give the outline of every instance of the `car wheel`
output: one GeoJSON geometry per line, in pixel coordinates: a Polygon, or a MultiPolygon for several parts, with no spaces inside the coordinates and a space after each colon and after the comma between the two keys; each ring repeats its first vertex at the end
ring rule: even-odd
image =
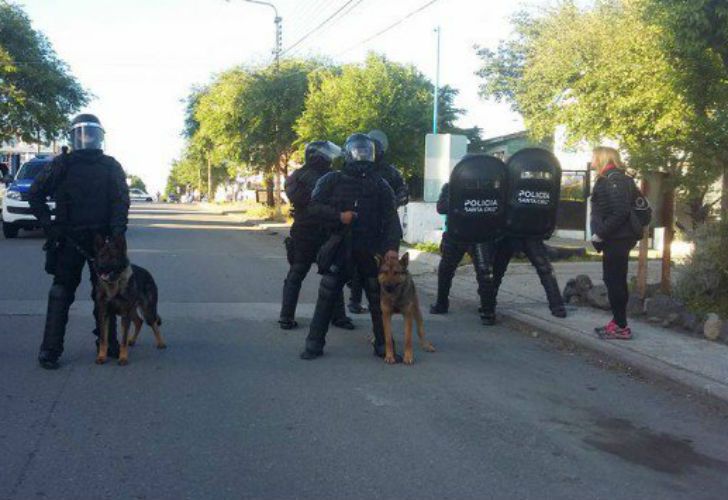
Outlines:
{"type": "Polygon", "coordinates": [[[20,228],[14,224],[3,222],[3,234],[6,239],[10,239],[18,237],[19,230],[20,228]]]}

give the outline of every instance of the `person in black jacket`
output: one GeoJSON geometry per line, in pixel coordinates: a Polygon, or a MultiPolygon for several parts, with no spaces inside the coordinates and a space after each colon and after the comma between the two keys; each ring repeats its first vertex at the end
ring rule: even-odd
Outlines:
{"type": "MultiPolygon", "coordinates": [[[[130,199],[124,171],[115,159],[103,153],[104,131],[98,119],[92,114],[81,114],[72,121],[71,136],[72,152],[59,155],[38,174],[29,192],[30,208],[48,235],[46,269],[55,276],[49,294],[45,329],[38,359],[41,366],[47,369],[59,368],[58,361],[63,351],[63,344],[70,306],[74,301],[84,265],[88,262],[93,289],[96,285],[96,275],[92,269],[93,240],[99,234],[105,237],[124,235],[127,228],[130,199]],[[56,201],[55,221],[46,203],[48,197],[56,201]]],[[[109,355],[118,357],[115,322],[111,323],[109,355]]],[[[96,336],[99,332],[97,310],[93,310],[97,321],[96,336]]]]}
{"type": "MultiPolygon", "coordinates": [[[[332,161],[342,153],[339,147],[328,141],[316,141],[308,144],[305,150],[305,162],[302,168],[292,173],[286,180],[285,189],[289,200],[293,207],[293,222],[290,232],[290,237],[286,239],[286,250],[290,267],[284,282],[282,301],[279,322],[281,329],[289,330],[296,327],[295,313],[302,283],[316,258],[319,249],[328,237],[328,233],[308,210],[312,192],[318,180],[331,171],[332,161]]],[[[343,329],[353,329],[354,325],[345,314],[343,292],[336,301],[332,324],[343,329]]]]}
{"type": "MultiPolygon", "coordinates": [[[[389,185],[395,193],[396,204],[397,208],[406,205],[409,200],[409,189],[401,174],[396,167],[388,162],[385,157],[388,147],[388,139],[385,133],[380,130],[373,130],[367,135],[374,141],[375,147],[375,170],[389,185]]],[[[350,283],[351,291],[348,307],[349,311],[355,314],[360,314],[366,312],[366,308],[361,306],[363,287],[362,282],[358,274],[355,272],[350,283]]]]}
{"type": "Polygon", "coordinates": [[[333,233],[325,247],[330,258],[319,258],[319,272],[323,273],[314,314],[301,358],[308,360],[322,356],[326,334],[336,300],[354,270],[361,275],[369,304],[374,333],[374,354],[381,357],[385,355],[385,341],[377,277],[378,271],[375,255],[384,254],[386,258],[397,258],[400,239],[400,230],[392,188],[374,171],[375,147],[373,142],[366,134],[354,134],[347,139],[344,149],[345,164],[342,170],[326,174],[317,183],[312,195],[308,213],[333,233]]]}
{"type": "Polygon", "coordinates": [[[630,222],[630,218],[636,189],[633,179],[626,174],[617,150],[606,147],[599,147],[594,150],[592,165],[598,175],[592,193],[591,201],[592,205],[591,222],[592,241],[596,249],[603,252],[603,276],[614,318],[605,326],[595,330],[602,338],[628,340],[632,338],[632,333],[627,323],[626,308],[628,301],[628,286],[627,279],[629,255],[639,238],[630,222]]]}
{"type": "MultiPolygon", "coordinates": [[[[447,230],[447,217],[445,221],[445,230],[442,236],[440,248],[441,252],[441,258],[438,268],[438,281],[436,302],[430,306],[430,314],[446,314],[449,309],[449,294],[456,269],[465,254],[469,253],[475,269],[478,286],[478,291],[481,301],[480,311],[482,324],[493,325],[495,321],[495,314],[487,314],[491,309],[488,305],[495,295],[494,289],[492,261],[494,250],[494,242],[488,242],[473,244],[456,241],[449,234],[447,230]]],[[[442,187],[436,206],[438,214],[447,216],[449,205],[449,183],[445,183],[442,187]]]]}

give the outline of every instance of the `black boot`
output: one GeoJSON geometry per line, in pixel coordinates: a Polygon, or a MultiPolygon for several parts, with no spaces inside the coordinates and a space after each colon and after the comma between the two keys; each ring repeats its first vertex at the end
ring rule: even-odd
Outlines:
{"type": "Polygon", "coordinates": [[[309,268],[303,264],[295,263],[291,265],[288,275],[284,282],[281,309],[278,323],[283,330],[289,330],[297,327],[298,323],[295,320],[295,313],[302,283],[309,268]]]}
{"type": "Polygon", "coordinates": [[[439,298],[435,303],[430,305],[430,314],[447,314],[449,311],[449,301],[450,300],[446,299],[442,302],[439,298]]]}
{"type": "Polygon", "coordinates": [[[44,332],[43,339],[38,358],[40,366],[46,369],[57,369],[59,365],[58,361],[63,351],[63,344],[68,317],[68,311],[75,297],[67,291],[65,287],[59,284],[54,284],[49,292],[47,309],[46,322],[44,332]]]}
{"type": "Polygon", "coordinates": [[[550,309],[553,316],[561,318],[565,318],[567,314],[562,296],[560,292],[557,280],[553,274],[545,274],[540,277],[544,290],[545,290],[550,309]]]}
{"type": "Polygon", "coordinates": [[[313,317],[309,329],[309,333],[306,339],[304,351],[300,355],[300,359],[309,360],[315,359],[323,355],[323,349],[325,345],[325,338],[333,313],[335,305],[342,292],[341,288],[342,284],[337,276],[330,274],[325,274],[322,278],[319,288],[319,292],[313,317]]]}
{"type": "Polygon", "coordinates": [[[335,327],[347,330],[354,330],[355,326],[351,319],[346,315],[344,305],[344,301],[343,288],[334,304],[332,324],[335,327]]]}

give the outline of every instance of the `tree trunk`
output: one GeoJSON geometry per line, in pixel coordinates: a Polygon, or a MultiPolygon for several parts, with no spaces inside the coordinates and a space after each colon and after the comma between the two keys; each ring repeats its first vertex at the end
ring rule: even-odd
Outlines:
{"type": "Polygon", "coordinates": [[[274,179],[268,173],[265,178],[265,183],[267,196],[266,205],[269,207],[273,207],[275,203],[274,196],[274,179]]]}
{"type": "Polygon", "coordinates": [[[665,232],[662,258],[661,285],[661,289],[664,294],[671,294],[671,247],[674,236],[674,189],[671,185],[665,188],[665,195],[663,208],[663,219],[665,232]]]}
{"type": "Polygon", "coordinates": [[[723,168],[722,188],[721,195],[721,220],[724,222],[728,221],[728,165],[723,168]]]}
{"type": "MultiPolygon", "coordinates": [[[[637,277],[637,288],[638,296],[643,300],[646,298],[648,277],[648,248],[649,226],[644,228],[643,237],[640,241],[639,246],[638,268],[637,277]]],[[[641,185],[643,193],[647,196],[649,187],[644,179],[642,180],[641,185]]]]}
{"type": "Polygon", "coordinates": [[[212,163],[210,155],[208,153],[207,160],[207,165],[208,199],[208,203],[211,203],[213,201],[212,190],[212,163]]]}

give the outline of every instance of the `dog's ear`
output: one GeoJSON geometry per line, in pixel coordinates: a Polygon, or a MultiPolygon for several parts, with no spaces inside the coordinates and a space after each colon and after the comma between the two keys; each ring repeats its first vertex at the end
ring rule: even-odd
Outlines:
{"type": "Polygon", "coordinates": [[[407,269],[409,262],[409,256],[408,252],[405,252],[400,259],[400,263],[403,268],[406,269],[407,269]]]}
{"type": "Polygon", "coordinates": [[[375,256],[374,257],[376,262],[377,268],[381,268],[383,261],[383,257],[379,254],[375,254],[375,256]]]}
{"type": "Polygon", "coordinates": [[[94,246],[96,250],[97,251],[101,249],[105,244],[105,238],[101,235],[97,233],[95,236],[94,241],[94,246]]]}

